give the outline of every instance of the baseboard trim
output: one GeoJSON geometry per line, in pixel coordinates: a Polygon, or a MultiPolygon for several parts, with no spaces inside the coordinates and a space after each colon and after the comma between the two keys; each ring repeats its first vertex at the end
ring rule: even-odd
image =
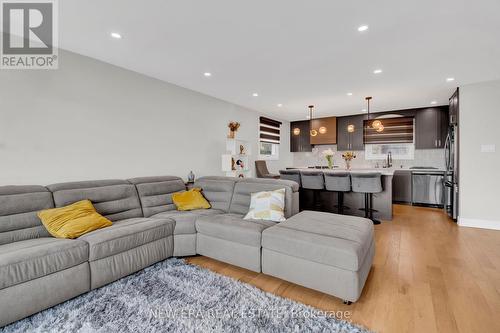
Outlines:
{"type": "Polygon", "coordinates": [[[458,220],[458,225],[462,227],[467,227],[480,228],[485,229],[500,230],[500,221],[478,219],[464,218],[459,217],[458,220]]]}

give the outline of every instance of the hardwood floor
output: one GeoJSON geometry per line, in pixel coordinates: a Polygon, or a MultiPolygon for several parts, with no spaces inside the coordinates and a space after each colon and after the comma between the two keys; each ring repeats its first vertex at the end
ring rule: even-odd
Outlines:
{"type": "Polygon", "coordinates": [[[329,311],[349,311],[353,322],[379,332],[500,332],[500,232],[473,228],[460,228],[438,209],[394,205],[394,220],[376,226],[376,253],[373,265],[360,300],[350,306],[344,305],[340,299],[269,276],[253,272],[201,256],[188,258],[189,262],[250,284],[268,292],[329,311]]]}

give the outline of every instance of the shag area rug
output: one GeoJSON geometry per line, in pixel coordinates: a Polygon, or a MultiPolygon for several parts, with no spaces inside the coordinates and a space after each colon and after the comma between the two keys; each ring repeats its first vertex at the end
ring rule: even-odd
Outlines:
{"type": "Polygon", "coordinates": [[[196,332],[369,332],[361,327],[336,319],[333,315],[299,303],[267,293],[257,288],[188,263],[181,259],[172,258],[159,263],[127,277],[0,329],[0,332],[196,332]]]}

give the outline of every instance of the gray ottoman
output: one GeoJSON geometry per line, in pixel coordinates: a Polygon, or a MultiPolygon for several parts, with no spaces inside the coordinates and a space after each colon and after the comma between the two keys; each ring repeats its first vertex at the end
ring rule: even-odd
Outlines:
{"type": "Polygon", "coordinates": [[[372,221],[364,218],[313,211],[305,211],[293,216],[286,221],[264,230],[262,236],[262,269],[263,273],[270,275],[338,297],[347,302],[355,302],[359,298],[371,267],[375,251],[374,238],[374,229],[372,221]]]}

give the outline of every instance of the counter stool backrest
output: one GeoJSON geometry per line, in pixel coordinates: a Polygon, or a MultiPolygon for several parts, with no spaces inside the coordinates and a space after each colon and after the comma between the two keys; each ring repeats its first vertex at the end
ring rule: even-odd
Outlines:
{"type": "Polygon", "coordinates": [[[323,171],[301,170],[300,173],[301,178],[302,186],[305,189],[320,190],[324,189],[324,180],[323,171]]]}
{"type": "Polygon", "coordinates": [[[289,180],[297,182],[299,185],[300,188],[301,186],[301,182],[300,171],[298,170],[281,170],[279,171],[280,175],[280,179],[287,180],[289,180]]]}
{"type": "Polygon", "coordinates": [[[352,191],[360,193],[377,193],[382,192],[381,173],[373,172],[375,173],[370,173],[351,173],[352,191]]]}
{"type": "Polygon", "coordinates": [[[330,172],[324,171],[325,183],[325,187],[327,191],[346,192],[351,192],[351,183],[350,174],[346,172],[330,172]]]}

